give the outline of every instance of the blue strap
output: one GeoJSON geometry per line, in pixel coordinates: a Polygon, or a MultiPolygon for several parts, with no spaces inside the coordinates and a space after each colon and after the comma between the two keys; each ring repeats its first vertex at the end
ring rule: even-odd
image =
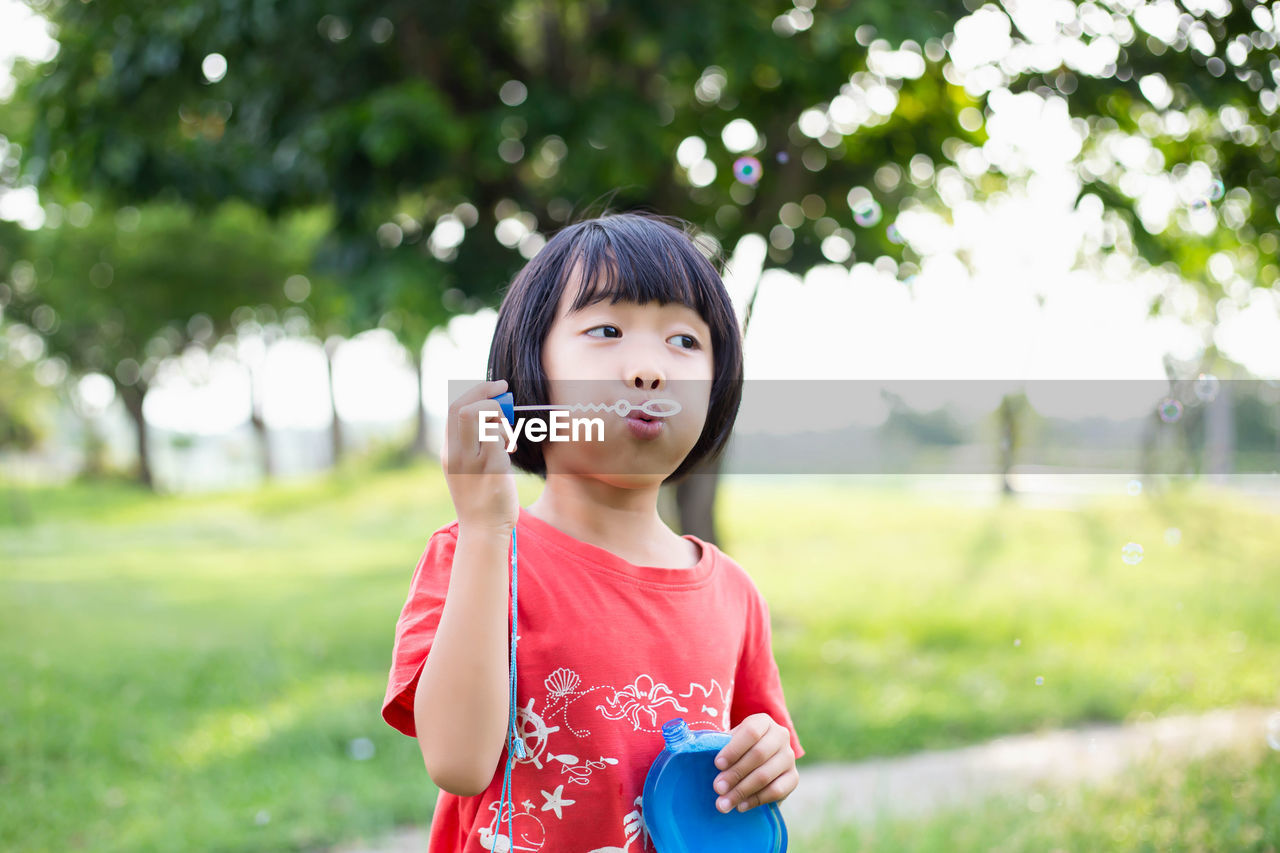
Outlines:
{"type": "Polygon", "coordinates": [[[517,682],[516,653],[518,634],[518,577],[516,539],[516,531],[513,525],[511,556],[511,618],[512,630],[510,646],[509,687],[509,718],[507,756],[504,773],[504,780],[499,810],[495,818],[494,831],[499,827],[504,811],[507,817],[509,850],[514,846],[513,824],[514,802],[513,797],[512,772],[515,755],[522,759],[528,757],[523,738],[517,730],[517,709],[516,686],[517,682]]]}

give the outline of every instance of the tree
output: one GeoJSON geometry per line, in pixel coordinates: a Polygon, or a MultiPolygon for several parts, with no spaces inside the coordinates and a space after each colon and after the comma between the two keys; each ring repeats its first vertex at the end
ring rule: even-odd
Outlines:
{"type": "MultiPolygon", "coordinates": [[[[454,295],[459,309],[495,303],[504,285],[544,239],[538,230],[566,223],[584,202],[615,189],[618,208],[647,207],[691,221],[706,233],[710,252],[751,232],[771,235],[770,260],[798,271],[827,260],[851,261],[850,244],[867,245],[866,256],[900,251],[878,213],[847,222],[849,187],[871,187],[876,168],[917,152],[938,160],[944,138],[968,135],[955,123],[957,88],[924,71],[923,49],[910,42],[906,76],[867,71],[870,26],[921,42],[944,35],[961,6],[945,1],[907,14],[886,3],[776,16],[773,4],[620,3],[603,5],[509,2],[498,6],[340,3],[317,15],[306,3],[280,7],[184,2],[143,18],[120,0],[35,5],[58,25],[61,52],[53,62],[24,78],[17,97],[32,110],[29,133],[22,137],[27,172],[43,194],[99,192],[123,205],[172,196],[206,207],[229,197],[243,198],[272,214],[331,200],[336,214],[334,233],[318,260],[351,280],[366,318],[421,309],[409,294],[454,295]],[[751,181],[734,179],[734,160],[760,154],[751,181]],[[402,278],[375,271],[408,263],[412,271],[408,292],[402,278]],[[842,91],[844,112],[833,122],[819,118],[842,91]]],[[[886,209],[915,187],[905,182],[875,209],[886,209]]],[[[930,48],[935,61],[945,55],[939,41],[930,48]]]]}
{"type": "Polygon", "coordinates": [[[129,207],[104,215],[85,210],[86,221],[33,231],[26,239],[26,251],[39,261],[16,260],[7,271],[16,284],[5,314],[42,334],[47,355],[59,358],[70,373],[101,372],[109,377],[136,426],[140,483],[152,485],[143,403],[160,361],[194,343],[210,346],[220,335],[233,331],[232,314],[243,306],[281,304],[285,279],[307,264],[309,249],[305,223],[291,229],[266,227],[261,214],[244,203],[227,204],[205,219],[183,206],[150,205],[143,211],[129,207]]]}
{"type": "MultiPolygon", "coordinates": [[[[1034,18],[1044,4],[967,5],[943,0],[903,7],[887,2],[800,4],[781,14],[775,3],[530,2],[437,5],[343,1],[319,11],[303,3],[269,7],[238,0],[215,4],[185,0],[142,18],[123,0],[32,2],[57,23],[62,49],[56,60],[24,77],[18,98],[32,111],[23,139],[26,174],[45,193],[99,191],[122,204],[171,195],[205,207],[232,196],[275,214],[300,206],[332,202],[336,225],[320,261],[348,279],[367,320],[390,313],[402,323],[439,297],[447,313],[494,303],[518,267],[586,202],[613,190],[618,208],[647,207],[688,220],[704,232],[712,253],[750,233],[769,238],[768,263],[799,273],[818,263],[879,260],[908,282],[920,257],[892,226],[904,205],[937,199],[935,179],[985,140],[984,111],[996,93],[1026,90],[1065,100],[1093,133],[1079,158],[1085,196],[1094,196],[1113,216],[1096,249],[1132,249],[1154,263],[1175,262],[1212,297],[1224,283],[1200,273],[1225,268],[1214,252],[1235,256],[1233,270],[1247,276],[1252,242],[1261,282],[1274,282],[1274,223],[1265,219],[1280,193],[1274,170],[1274,19],[1265,6],[1119,1],[1054,6],[1056,19],[1034,18]],[[1202,204],[1169,229],[1152,220],[1124,176],[1135,173],[1107,140],[1146,132],[1163,158],[1157,171],[1170,179],[1203,178],[1201,163],[1223,180],[1222,205],[1202,204]],[[1003,25],[1008,49],[987,63],[957,63],[953,26],[1003,25]],[[1157,103],[1163,79],[1178,117],[1157,103]],[[1048,41],[1051,50],[1018,50],[1048,41]]],[[[997,189],[1010,177],[995,165],[967,179],[977,195],[997,189]]]]}

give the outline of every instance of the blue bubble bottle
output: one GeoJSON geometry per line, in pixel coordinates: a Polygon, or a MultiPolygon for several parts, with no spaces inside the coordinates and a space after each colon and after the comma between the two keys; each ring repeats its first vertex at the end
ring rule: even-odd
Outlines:
{"type": "Polygon", "coordinates": [[[726,814],[716,809],[717,794],[712,785],[720,772],[714,764],[717,755],[731,740],[727,732],[690,730],[682,717],[665,722],[662,729],[665,746],[652,763],[645,779],[642,804],[645,824],[658,853],[710,853],[714,851],[732,851],[736,853],[785,853],[787,846],[786,829],[777,803],[768,803],[740,813],[735,809],[726,814]]]}

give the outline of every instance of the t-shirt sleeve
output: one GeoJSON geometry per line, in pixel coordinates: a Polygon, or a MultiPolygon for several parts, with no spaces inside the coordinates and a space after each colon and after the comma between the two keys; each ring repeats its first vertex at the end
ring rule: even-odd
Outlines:
{"type": "Polygon", "coordinates": [[[731,728],[737,726],[745,718],[758,713],[766,713],[776,722],[786,727],[790,731],[791,746],[797,759],[805,754],[786,706],[778,668],[772,650],[772,637],[768,604],[758,591],[754,591],[754,601],[751,607],[743,649],[739,660],[730,712],[731,728]]]}
{"type": "Polygon", "coordinates": [[[419,677],[433,641],[444,605],[457,541],[457,524],[452,524],[433,533],[413,573],[407,598],[396,625],[390,672],[381,714],[387,723],[407,736],[416,737],[414,714],[414,698],[419,677]]]}

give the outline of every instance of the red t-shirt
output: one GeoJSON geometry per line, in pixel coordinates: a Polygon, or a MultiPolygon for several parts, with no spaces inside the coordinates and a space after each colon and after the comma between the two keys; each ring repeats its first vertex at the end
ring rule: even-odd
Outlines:
{"type": "MultiPolygon", "coordinates": [[[[694,568],[678,569],[634,565],[603,548],[579,541],[521,508],[516,527],[518,570],[517,723],[526,740],[527,758],[516,760],[512,770],[514,852],[593,853],[653,850],[643,818],[642,791],[649,765],[663,748],[662,723],[681,716],[692,729],[728,731],[751,714],[763,712],[788,729],[796,757],[804,754],[787,710],[772,649],[768,605],[744,570],[714,545],[686,534],[702,551],[694,568]]],[[[434,532],[413,574],[407,599],[397,623],[390,675],[381,713],[399,732],[415,737],[414,693],[443,608],[459,528],[455,521],[434,532]]],[[[489,786],[480,796],[460,797],[441,790],[432,821],[428,853],[477,853],[506,848],[507,819],[497,825],[507,753],[505,747],[489,786]]]]}

